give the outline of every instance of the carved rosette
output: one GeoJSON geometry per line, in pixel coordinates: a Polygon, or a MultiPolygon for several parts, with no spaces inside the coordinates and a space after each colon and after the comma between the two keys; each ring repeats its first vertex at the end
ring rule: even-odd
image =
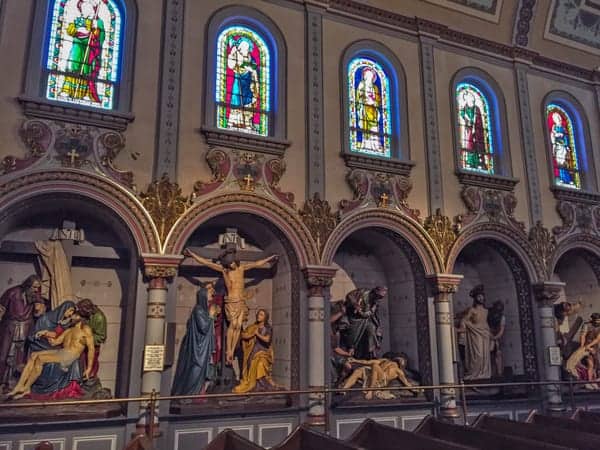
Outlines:
{"type": "Polygon", "coordinates": [[[409,177],[404,175],[398,175],[355,168],[349,171],[346,177],[346,180],[353,192],[353,200],[341,200],[340,205],[341,213],[344,215],[360,207],[371,207],[388,208],[400,210],[407,214],[416,220],[419,220],[420,211],[409,208],[407,201],[408,196],[412,188],[412,183],[409,177]]]}
{"type": "Polygon", "coordinates": [[[327,200],[321,200],[319,194],[315,193],[312,199],[306,201],[303,208],[299,212],[300,217],[309,230],[320,252],[327,240],[339,222],[338,214],[332,212],[331,207],[327,200]]]}
{"type": "Polygon", "coordinates": [[[456,218],[456,220],[464,227],[480,222],[505,223],[522,233],[526,230],[524,224],[515,218],[514,213],[517,203],[516,195],[511,191],[502,190],[473,185],[464,185],[461,193],[461,197],[467,209],[467,213],[456,218]]]}
{"type": "Polygon", "coordinates": [[[161,179],[151,183],[145,193],[140,193],[140,197],[144,206],[152,218],[157,228],[160,239],[163,244],[169,232],[175,223],[186,211],[190,205],[190,199],[182,195],[181,189],[177,183],[171,182],[165,173],[161,179]]]}
{"type": "Polygon", "coordinates": [[[452,223],[450,219],[446,216],[442,215],[440,209],[438,208],[435,214],[427,217],[424,222],[424,227],[427,232],[433,241],[443,260],[445,264],[451,248],[456,240],[458,234],[457,225],[452,223]]]}
{"type": "Polygon", "coordinates": [[[294,197],[292,193],[282,191],[279,183],[286,171],[286,165],[282,157],[265,155],[248,151],[227,150],[219,148],[213,148],[207,152],[206,160],[212,174],[211,181],[196,181],[192,196],[193,200],[221,189],[232,189],[250,192],[262,193],[270,197],[274,197],[295,210],[294,197]]]}
{"type": "Polygon", "coordinates": [[[534,253],[541,267],[545,269],[548,279],[551,275],[549,266],[552,255],[556,248],[556,238],[542,225],[541,221],[537,221],[534,227],[530,229],[528,238],[534,253]]]}

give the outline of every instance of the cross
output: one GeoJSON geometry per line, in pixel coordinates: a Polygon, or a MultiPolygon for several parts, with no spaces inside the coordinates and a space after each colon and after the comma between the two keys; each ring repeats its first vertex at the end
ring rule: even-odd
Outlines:
{"type": "Polygon", "coordinates": [[[379,200],[380,200],[378,206],[383,208],[387,208],[388,204],[389,195],[385,192],[384,192],[380,195],[379,200]]]}
{"type": "Polygon", "coordinates": [[[250,191],[254,190],[252,184],[254,181],[253,177],[249,174],[247,174],[243,179],[243,180],[245,183],[243,187],[242,188],[243,190],[250,191]]]}
{"type": "Polygon", "coordinates": [[[75,165],[75,161],[80,157],[79,153],[73,148],[67,154],[67,155],[70,159],[70,163],[72,167],[73,166],[75,165]]]}

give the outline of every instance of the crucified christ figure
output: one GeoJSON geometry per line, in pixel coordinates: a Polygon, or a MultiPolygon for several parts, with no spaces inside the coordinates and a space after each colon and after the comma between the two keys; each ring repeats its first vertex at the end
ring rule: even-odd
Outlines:
{"type": "Polygon", "coordinates": [[[230,365],[233,361],[233,355],[239,340],[243,323],[248,314],[248,308],[246,304],[246,300],[248,296],[245,290],[245,271],[253,268],[257,268],[265,266],[271,262],[276,262],[279,256],[275,254],[269,257],[253,262],[242,263],[238,260],[234,260],[228,265],[216,263],[193,252],[189,249],[184,249],[183,255],[194,259],[200,264],[216,271],[222,273],[227,291],[227,295],[225,298],[225,313],[229,324],[226,337],[226,363],[230,365]]]}

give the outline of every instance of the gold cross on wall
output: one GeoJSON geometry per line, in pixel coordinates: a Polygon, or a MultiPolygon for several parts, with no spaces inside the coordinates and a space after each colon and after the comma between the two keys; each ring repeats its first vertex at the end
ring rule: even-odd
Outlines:
{"type": "Polygon", "coordinates": [[[71,166],[74,166],[76,161],[80,156],[78,152],[74,149],[71,150],[71,151],[67,153],[68,158],[69,157],[71,166]]]}
{"type": "Polygon", "coordinates": [[[250,191],[254,190],[253,189],[253,185],[254,179],[250,174],[247,174],[243,179],[243,180],[245,183],[243,186],[243,190],[250,191]]]}
{"type": "Polygon", "coordinates": [[[388,204],[389,196],[385,192],[381,194],[379,198],[379,207],[386,208],[387,208],[388,204]]]}

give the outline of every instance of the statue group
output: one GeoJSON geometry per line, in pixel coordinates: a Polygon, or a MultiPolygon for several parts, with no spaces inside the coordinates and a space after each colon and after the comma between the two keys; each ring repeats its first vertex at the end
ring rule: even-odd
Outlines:
{"type": "Polygon", "coordinates": [[[52,300],[57,306],[51,309],[52,299],[42,297],[42,281],[38,275],[30,275],[20,285],[9,288],[0,298],[0,385],[4,400],[17,400],[23,398],[31,398],[35,400],[55,400],[110,395],[100,384],[98,378],[100,347],[106,340],[106,316],[90,299],[81,299],[76,302],[70,299],[52,300]]]}
{"type": "Polygon", "coordinates": [[[555,326],[558,345],[560,349],[563,362],[563,370],[565,378],[585,382],[584,389],[593,391],[600,390],[600,313],[592,313],[588,321],[584,321],[578,314],[583,306],[581,302],[572,303],[572,302],[563,301],[554,305],[555,326]]]}
{"type": "Polygon", "coordinates": [[[463,369],[463,377],[464,381],[479,380],[485,380],[504,376],[504,366],[502,350],[502,338],[505,332],[506,320],[504,313],[504,304],[500,301],[495,301],[489,309],[486,305],[485,289],[483,285],[477,285],[468,293],[473,300],[472,306],[458,314],[456,331],[459,351],[463,369]]]}
{"type": "MultiPolygon", "coordinates": [[[[364,398],[370,400],[374,398],[384,400],[396,398],[396,394],[390,389],[384,389],[399,383],[404,386],[411,387],[417,386],[418,374],[408,368],[408,356],[403,353],[387,352],[381,355],[383,331],[379,315],[380,302],[387,296],[387,287],[378,287],[371,289],[356,289],[347,294],[344,300],[333,303],[330,317],[331,329],[331,359],[334,385],[347,390],[356,386],[369,389],[364,391],[364,398]]],[[[416,387],[411,393],[416,394],[421,393],[416,387]]]]}
{"type": "Polygon", "coordinates": [[[246,302],[252,293],[246,289],[245,280],[246,272],[250,269],[264,267],[278,261],[278,256],[274,255],[255,261],[242,263],[237,257],[236,251],[225,251],[216,263],[186,248],[184,255],[222,275],[227,293],[221,305],[215,294],[215,283],[207,283],[198,290],[196,303],[187,322],[186,332],[181,343],[172,391],[172,395],[193,395],[206,393],[214,383],[221,363],[220,353],[221,349],[220,341],[221,333],[216,329],[221,327],[223,308],[227,325],[227,331],[225,337],[225,365],[237,369],[237,385],[233,387],[232,392],[240,394],[258,391],[271,391],[280,389],[272,379],[272,372],[274,355],[273,340],[273,331],[270,321],[270,313],[265,309],[257,309],[254,323],[244,326],[248,319],[249,309],[246,302]],[[235,356],[241,347],[241,363],[235,356]]]}

